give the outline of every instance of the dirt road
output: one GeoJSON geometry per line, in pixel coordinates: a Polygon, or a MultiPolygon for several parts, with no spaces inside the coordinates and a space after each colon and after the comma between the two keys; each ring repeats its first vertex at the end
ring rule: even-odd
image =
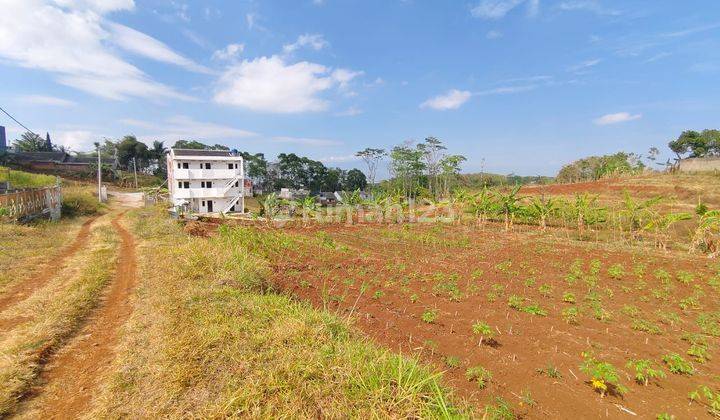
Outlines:
{"type": "Polygon", "coordinates": [[[116,274],[106,297],[78,335],[48,361],[40,377],[39,386],[32,392],[33,396],[22,416],[49,418],[77,418],[88,409],[103,372],[114,358],[114,348],[118,340],[119,330],[131,314],[130,295],[135,284],[137,263],[133,236],[120,223],[123,214],[119,214],[111,222],[121,238],[116,274]]]}
{"type": "Polygon", "coordinates": [[[45,264],[41,271],[29,279],[14,286],[4,294],[0,296],[0,312],[30,296],[36,290],[40,288],[51,279],[60,271],[64,262],[71,257],[86,244],[89,236],[91,227],[96,218],[96,216],[87,220],[82,226],[78,234],[71,244],[45,264]]]}

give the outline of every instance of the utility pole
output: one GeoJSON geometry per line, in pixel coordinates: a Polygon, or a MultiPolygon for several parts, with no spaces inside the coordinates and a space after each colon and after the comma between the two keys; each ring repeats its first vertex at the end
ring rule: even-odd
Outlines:
{"type": "Polygon", "coordinates": [[[138,187],[137,175],[136,166],[136,159],[137,158],[133,157],[133,163],[134,177],[135,189],[139,188],[138,187]]]}
{"type": "Polygon", "coordinates": [[[102,186],[101,188],[102,183],[101,166],[100,144],[99,142],[95,142],[94,144],[96,148],[97,152],[97,169],[98,191],[98,199],[102,204],[102,186]]]}

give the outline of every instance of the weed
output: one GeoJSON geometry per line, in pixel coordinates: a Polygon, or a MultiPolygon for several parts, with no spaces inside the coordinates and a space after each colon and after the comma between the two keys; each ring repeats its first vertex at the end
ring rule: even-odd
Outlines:
{"type": "Polygon", "coordinates": [[[535,400],[532,397],[532,395],[529,389],[526,389],[522,391],[520,398],[520,406],[525,405],[529,407],[534,407],[536,404],[535,400]]]}
{"type": "Polygon", "coordinates": [[[467,369],[465,375],[468,381],[473,382],[477,382],[480,389],[484,389],[492,378],[492,373],[487,369],[481,366],[475,366],[467,369]]]}
{"type": "Polygon", "coordinates": [[[673,373],[678,374],[685,374],[690,375],[694,373],[694,369],[691,363],[687,361],[678,354],[676,353],[671,353],[663,356],[662,360],[668,365],[668,369],[673,373]]]}
{"type": "Polygon", "coordinates": [[[438,310],[434,309],[432,310],[425,310],[422,315],[421,317],[422,321],[423,321],[430,324],[434,323],[437,320],[438,316],[438,310]]]}
{"type": "Polygon", "coordinates": [[[450,368],[455,368],[459,367],[461,363],[459,358],[456,356],[447,356],[445,359],[445,364],[450,368]]]}
{"type": "Polygon", "coordinates": [[[495,404],[490,404],[485,406],[485,415],[483,418],[487,417],[488,419],[497,420],[512,420],[516,418],[509,403],[500,397],[495,397],[495,404]]]}
{"type": "Polygon", "coordinates": [[[645,359],[633,360],[632,359],[627,362],[626,367],[635,370],[635,380],[639,383],[647,386],[650,380],[658,378],[665,378],[666,374],[651,361],[645,359]]]}
{"type": "Polygon", "coordinates": [[[618,372],[614,366],[607,362],[596,360],[590,352],[583,352],[583,362],[580,366],[580,370],[591,378],[590,385],[604,397],[609,392],[611,393],[622,394],[626,392],[626,388],[620,384],[618,372]]]}

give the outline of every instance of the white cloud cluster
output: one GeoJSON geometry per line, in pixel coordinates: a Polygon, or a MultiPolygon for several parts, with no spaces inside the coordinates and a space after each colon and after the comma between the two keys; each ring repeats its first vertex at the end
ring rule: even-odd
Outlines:
{"type": "Polygon", "coordinates": [[[241,44],[234,43],[228,45],[224,48],[220,50],[215,51],[212,56],[212,59],[217,60],[222,60],[226,61],[235,59],[244,51],[245,45],[241,44]]]}
{"type": "Polygon", "coordinates": [[[161,122],[150,122],[142,120],[132,119],[125,119],[119,122],[127,125],[147,130],[148,133],[138,136],[139,140],[146,141],[159,140],[171,143],[181,139],[222,140],[226,140],[229,138],[244,138],[258,136],[253,132],[224,125],[197,121],[187,116],[177,115],[165,119],[161,122]]]}
{"type": "Polygon", "coordinates": [[[322,111],[328,108],[328,101],[319,95],[335,88],[345,89],[348,83],[362,73],[344,69],[331,69],[323,65],[305,61],[289,64],[282,57],[275,55],[268,57],[261,57],[251,60],[246,60],[228,67],[219,79],[214,97],[217,103],[236,106],[256,111],[279,113],[293,113],[322,111]]]}
{"type": "Polygon", "coordinates": [[[600,117],[594,120],[595,125],[609,125],[636,120],[642,118],[642,114],[631,114],[627,112],[618,112],[620,113],[607,114],[600,117]]]}
{"type": "Polygon", "coordinates": [[[23,67],[44,70],[55,74],[58,82],[108,99],[125,99],[132,97],[190,99],[188,96],[153,80],[141,70],[121,57],[115,47],[162,62],[177,65],[193,71],[207,72],[207,69],[178,54],[161,42],[147,35],[125,26],[113,23],[105,17],[108,13],[133,10],[135,6],[133,0],[3,0],[4,13],[0,13],[0,57],[7,62],[23,67]]]}
{"type": "Polygon", "coordinates": [[[568,11],[583,11],[593,13],[599,15],[603,15],[616,16],[621,14],[621,12],[617,10],[606,8],[597,0],[567,0],[560,3],[557,7],[561,10],[568,11]]]}
{"type": "Polygon", "coordinates": [[[464,91],[453,89],[443,94],[436,96],[427,100],[420,105],[421,108],[429,108],[437,110],[448,110],[457,109],[470,99],[472,93],[468,91],[464,91]]]}
{"type": "Polygon", "coordinates": [[[299,36],[297,40],[293,43],[284,45],[283,47],[283,51],[285,54],[289,54],[301,48],[308,47],[316,51],[326,48],[329,44],[324,38],[321,34],[304,34],[299,36]]]}
{"type": "Polygon", "coordinates": [[[56,97],[43,95],[24,95],[17,98],[19,101],[25,104],[32,105],[48,106],[67,107],[78,105],[75,102],[68,100],[56,97]]]}

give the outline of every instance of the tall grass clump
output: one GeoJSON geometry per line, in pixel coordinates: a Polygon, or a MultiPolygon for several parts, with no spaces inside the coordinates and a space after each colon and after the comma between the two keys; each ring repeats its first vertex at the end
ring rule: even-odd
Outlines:
{"type": "Polygon", "coordinates": [[[99,202],[92,187],[78,185],[78,186],[63,187],[63,192],[62,213],[63,217],[68,217],[89,216],[101,213],[105,210],[106,206],[99,202]]]}
{"type": "Polygon", "coordinates": [[[132,213],[139,242],[139,274],[138,299],[109,379],[98,398],[92,416],[106,417],[307,418],[387,417],[400,418],[450,417],[460,412],[451,402],[449,394],[440,384],[439,375],[417,361],[382,349],[353,332],[346,322],[327,312],[314,309],[309,305],[270,291],[267,283],[270,267],[268,262],[250,249],[263,253],[273,245],[250,246],[249,240],[284,241],[247,228],[230,228],[209,239],[184,235],[177,223],[162,215],[161,210],[143,209],[132,213]]]}

